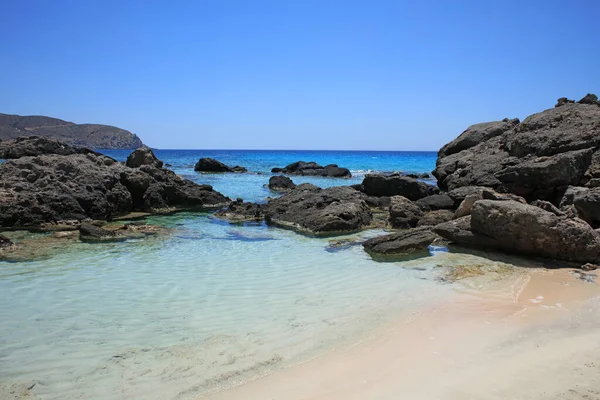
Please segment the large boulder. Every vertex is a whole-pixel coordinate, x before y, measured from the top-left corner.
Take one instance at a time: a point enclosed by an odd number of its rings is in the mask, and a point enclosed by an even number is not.
[[[368,226],[372,220],[372,214],[369,207],[362,198],[361,193],[350,187],[334,187],[323,189],[307,184],[303,184],[283,196],[269,201],[265,209],[266,222],[316,235],[334,234],[357,231]]]
[[[387,256],[394,255],[408,255],[419,251],[423,252],[427,250],[429,246],[437,237],[430,227],[421,227],[416,229],[405,230],[391,234],[373,238],[366,241],[363,245],[364,249],[372,255],[383,255]]]
[[[219,161],[212,158],[201,158],[196,164],[194,168],[195,171],[200,172],[220,173],[225,172],[233,172],[231,168],[223,163]]]
[[[288,177],[281,175],[278,175],[270,177],[268,185],[269,189],[274,191],[285,192],[292,190],[296,188],[296,184]]]
[[[597,262],[600,258],[600,235],[590,226],[585,222],[577,218],[572,219],[559,216],[535,206],[521,203],[510,200],[505,201],[493,200],[479,200],[473,205],[470,216],[460,218],[456,220],[441,224],[435,227],[435,232],[447,239],[462,245],[477,247],[488,247],[531,256],[539,256],[566,261],[589,262]]]
[[[431,195],[418,200],[415,203],[424,211],[442,210],[446,210],[455,208],[455,204],[452,198],[446,194],[434,194],[436,195]]]
[[[520,123],[516,120],[506,120],[472,126],[455,140],[442,148],[439,153],[434,175],[438,180],[439,189],[451,191],[468,186],[483,186],[493,188],[500,192],[511,192],[531,200],[547,200],[555,203],[566,185],[591,185],[600,184],[600,140],[600,109],[591,95],[576,104],[560,98],[556,107],[530,116]]]
[[[352,176],[350,172],[347,168],[341,168],[334,164],[329,164],[324,167],[314,162],[297,161],[282,168],[273,168],[272,173],[280,173],[292,175],[309,176],[337,177],[348,178]]]
[[[126,161],[126,165],[131,168],[137,168],[143,165],[150,165],[159,168],[163,168],[163,162],[157,158],[153,151],[147,147],[143,147],[135,150],[128,156]]]
[[[44,155],[36,157],[25,157],[0,163],[0,175],[2,179],[0,186],[0,227],[31,227],[68,221],[80,221],[88,219],[108,220],[134,211],[153,212],[171,211],[181,209],[200,208],[204,209],[222,207],[231,201],[208,185],[199,185],[178,176],[172,171],[152,165],[142,165],[138,168],[130,168],[108,157],[93,153],[88,154],[54,155]]]
[[[401,196],[394,196],[390,198],[389,213],[389,219],[391,227],[397,229],[408,229],[412,227],[416,227],[419,219],[423,217],[423,212],[419,206],[405,197]]]
[[[366,195],[378,197],[385,196],[394,196],[398,195],[406,197],[410,200],[415,201],[428,196],[439,193],[439,189],[418,180],[398,174],[387,175],[379,174],[367,174],[362,182],[363,190]]]
[[[418,227],[423,226],[434,226],[454,219],[454,212],[450,210],[436,210],[434,211],[426,212],[419,220],[417,225]]]

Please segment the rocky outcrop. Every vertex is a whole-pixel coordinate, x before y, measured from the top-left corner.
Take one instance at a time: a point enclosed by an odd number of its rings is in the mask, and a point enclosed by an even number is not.
[[[142,147],[132,152],[127,158],[126,162],[126,166],[133,168],[137,168],[143,165],[153,166],[157,168],[163,168],[163,162],[156,157],[154,153],[150,148],[146,147]]]
[[[455,204],[452,198],[446,194],[434,194],[436,195],[431,195],[418,200],[415,203],[424,211],[443,210],[447,210],[455,208]]]
[[[424,214],[419,220],[417,226],[434,226],[454,219],[454,212],[450,210],[435,210],[437,211],[432,211],[424,213]]]
[[[296,188],[296,184],[288,177],[281,175],[275,175],[277,176],[272,176],[269,180],[268,186],[270,190],[281,192],[286,192],[292,190]]]
[[[159,212],[196,208],[206,209],[221,207],[228,204],[230,200],[207,185],[199,185],[178,176],[172,171],[152,165],[142,165],[137,168],[131,168],[103,155],[90,153],[86,154],[56,155],[43,155],[36,157],[25,157],[0,163],[0,227],[35,227],[44,224],[54,224],[71,221],[83,221],[87,219],[108,220],[134,211]]]
[[[141,140],[134,134],[125,130],[111,126],[94,124],[77,124],[54,118],[42,116],[24,116],[4,114],[0,114],[0,140],[4,141],[29,136],[37,136],[59,141],[65,145],[95,149],[135,149],[143,146]]]
[[[597,262],[600,258],[600,235],[585,222],[579,219],[562,217],[538,207],[509,200],[481,200],[474,203],[470,215],[459,219],[437,225],[434,230],[439,235],[458,244],[477,248],[481,247],[497,249],[524,255],[545,257],[560,260],[583,262]]]
[[[278,198],[270,200],[264,209],[267,223],[295,229],[299,231],[316,235],[322,235],[357,231],[368,226],[372,220],[372,213],[368,206],[362,198],[361,193],[350,187],[334,187],[322,189],[310,184],[304,184]]]
[[[439,193],[439,190],[433,186],[409,177],[398,174],[387,175],[377,174],[367,174],[363,180],[362,184],[364,193],[369,196],[381,197],[386,196],[390,197],[399,195],[407,198],[410,200],[415,201],[428,196]]]
[[[201,158],[197,163],[193,169],[198,172],[217,173],[223,173],[238,172],[242,173],[247,172],[246,168],[239,166],[230,167],[223,163],[217,160],[210,158]]]
[[[236,201],[230,203],[228,207],[224,209],[218,210],[215,214],[216,217],[227,220],[236,223],[242,222],[261,221],[265,218],[264,211],[265,205],[245,202],[241,199],[237,199]]]
[[[50,138],[34,136],[23,136],[15,139],[2,141],[0,143],[0,159],[17,159],[22,157],[31,156],[48,155],[52,154],[61,155],[84,154],[99,154],[86,148],[75,147]]]
[[[437,237],[432,231],[430,227],[420,227],[370,239],[363,244],[364,249],[373,256],[381,255],[386,256],[408,255],[420,251],[424,253]]]
[[[392,228],[399,229],[408,229],[412,227],[416,227],[419,219],[423,217],[423,212],[419,206],[403,196],[394,196],[390,198],[389,213],[389,221]]]
[[[279,173],[291,175],[312,176],[333,177],[348,178],[352,176],[350,172],[347,168],[341,168],[334,164],[329,164],[324,167],[314,162],[309,162],[300,161],[290,164],[283,168],[273,168],[271,172],[274,173]]]
[[[556,205],[568,185],[592,187],[600,181],[600,108],[594,95],[589,95],[577,103],[560,98],[556,107],[530,116],[521,122],[506,119],[502,121],[475,125],[469,128],[455,140],[440,150],[434,173],[440,189],[452,192],[465,186],[483,186],[493,188],[499,192],[510,192],[532,200],[548,200]]]

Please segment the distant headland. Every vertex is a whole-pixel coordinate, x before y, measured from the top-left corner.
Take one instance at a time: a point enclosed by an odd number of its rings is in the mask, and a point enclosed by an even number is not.
[[[126,130],[112,126],[96,124],[77,124],[59,119],[45,116],[25,116],[5,114],[0,113],[0,140],[8,140],[26,136],[40,136],[58,140],[69,145],[94,149],[135,149],[144,145],[138,136]]]

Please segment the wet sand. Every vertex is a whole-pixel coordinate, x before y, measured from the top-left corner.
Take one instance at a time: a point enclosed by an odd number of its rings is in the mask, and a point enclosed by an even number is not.
[[[212,400],[283,399],[287,400],[302,399],[320,400],[339,399],[542,399],[600,399],[600,297],[600,284],[585,281],[568,269],[533,271],[519,284],[487,291],[472,290],[466,284],[453,300],[427,309],[409,312],[399,321],[377,330],[359,343],[339,348],[310,361],[284,369],[262,378],[231,389],[198,397]]]

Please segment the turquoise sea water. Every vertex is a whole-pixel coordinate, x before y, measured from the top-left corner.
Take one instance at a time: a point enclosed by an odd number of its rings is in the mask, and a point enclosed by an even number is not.
[[[170,228],[169,235],[111,244],[76,244],[45,260],[0,264],[0,386],[32,387],[31,394],[42,399],[179,399],[233,385],[314,356],[357,339],[379,325],[448,294],[449,289],[435,280],[435,266],[446,254],[403,262],[379,263],[371,260],[360,245],[332,248],[328,239],[312,238],[262,224],[232,225],[212,218],[210,213],[184,213],[149,218],[149,222]],[[430,172],[435,164],[435,153],[349,152],[159,151],[155,153],[178,173],[199,183],[207,183],[229,196],[259,202],[274,194],[265,188],[272,168],[300,160],[339,164],[352,170],[354,179],[294,178],[296,182],[311,182],[319,186],[358,183],[366,171]],[[211,156],[226,163],[249,168],[249,174],[197,174],[192,169],[198,157]],[[129,152],[107,151],[109,155],[123,161]],[[349,238],[375,236],[383,231],[367,231]]]

